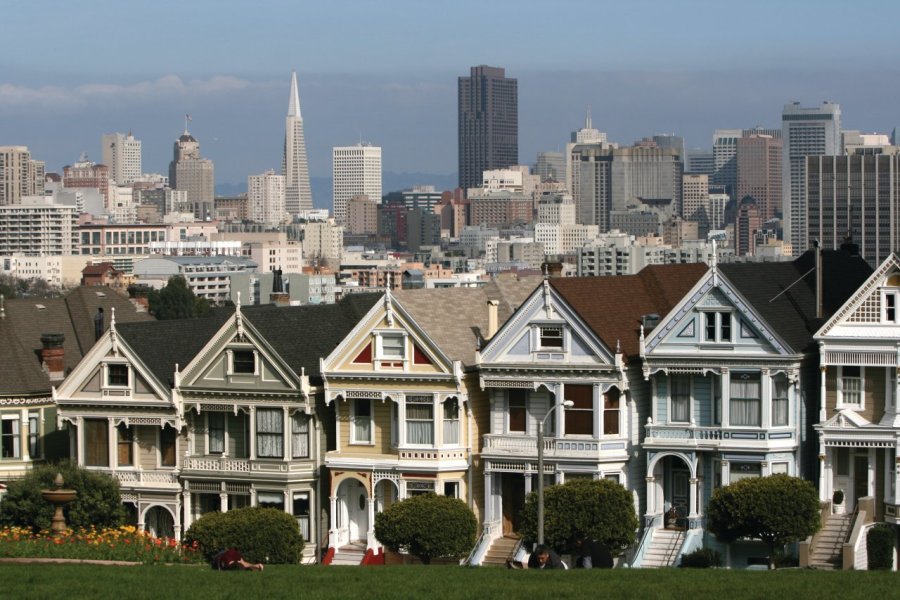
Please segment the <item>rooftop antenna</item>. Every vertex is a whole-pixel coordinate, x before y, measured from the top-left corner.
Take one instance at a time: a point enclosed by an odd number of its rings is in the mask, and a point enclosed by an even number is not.
[[[188,122],[193,120],[189,113],[185,113],[184,118],[184,133],[188,135]]]

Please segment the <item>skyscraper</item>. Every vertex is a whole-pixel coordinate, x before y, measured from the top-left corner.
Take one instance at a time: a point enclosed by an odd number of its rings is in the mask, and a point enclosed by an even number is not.
[[[798,101],[785,105],[782,116],[783,162],[783,207],[785,239],[791,243],[794,255],[798,255],[808,249],[807,230],[806,181],[806,156],[832,156],[842,154],[841,141],[841,112],[839,104],[824,102],[820,107],[810,108],[801,107]]]
[[[333,204],[334,216],[338,223],[345,224],[348,216],[348,204],[351,198],[358,195],[365,195],[380,205],[382,194],[382,148],[369,144],[358,144],[353,146],[333,147]]]
[[[518,118],[517,79],[505,77],[505,69],[482,65],[471,68],[469,77],[458,77],[458,135],[459,187],[466,189],[482,184],[482,171],[509,167],[518,164]]]
[[[20,203],[25,196],[44,195],[44,184],[45,166],[43,161],[33,161],[27,146],[0,146],[0,206]]]
[[[285,178],[285,206],[288,213],[295,215],[302,211],[312,210],[313,206],[310,185],[307,155],[296,73],[292,71],[289,106],[285,126],[285,135],[282,173]]]
[[[129,131],[127,135],[120,133],[104,134],[101,141],[102,151],[102,163],[109,167],[109,176],[119,185],[131,185],[142,173],[142,160],[141,141],[134,138],[133,134]]]
[[[752,136],[738,138],[736,146],[736,196],[739,203],[748,195],[755,200],[760,222],[764,223],[781,212],[782,190],[782,140],[768,135],[750,135]]]
[[[187,201],[197,219],[204,220],[212,217],[213,213],[215,192],[214,187],[214,167],[211,160],[201,158],[199,142],[185,129],[183,133],[174,144],[174,156],[169,168],[169,183],[173,189],[186,191],[187,195]]]
[[[269,170],[259,175],[252,175],[248,177],[248,212],[249,220],[272,227],[280,224],[284,221],[287,214],[285,208],[285,179],[283,175],[276,175],[273,170]]]

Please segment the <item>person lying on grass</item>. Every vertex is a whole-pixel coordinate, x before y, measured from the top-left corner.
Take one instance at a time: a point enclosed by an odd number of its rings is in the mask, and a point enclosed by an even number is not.
[[[264,565],[260,563],[253,563],[246,561],[238,550],[234,548],[231,548],[218,553],[213,557],[212,564],[213,568],[217,570],[254,570],[263,571]]]

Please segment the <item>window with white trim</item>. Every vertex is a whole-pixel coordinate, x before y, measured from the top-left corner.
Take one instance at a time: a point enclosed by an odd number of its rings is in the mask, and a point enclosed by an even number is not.
[[[460,429],[459,406],[456,398],[447,398],[443,404],[443,445],[458,445],[459,441]]]
[[[900,320],[900,291],[896,290],[882,290],[882,321],[891,324],[897,324]]]
[[[413,445],[434,445],[434,408],[433,397],[429,395],[421,396],[406,396],[406,412],[407,430],[406,443]]]
[[[225,427],[226,417],[225,413],[219,412],[207,412],[207,422],[209,454],[222,454],[225,450]]]
[[[691,376],[687,375],[672,375],[671,380],[670,407],[670,422],[682,423],[686,423],[690,421],[691,386]]]
[[[749,426],[758,427],[761,423],[761,389],[759,373],[732,373],[730,385],[730,426]]]
[[[20,419],[16,413],[11,415],[4,415],[0,421],[0,458],[21,458],[20,439]]]
[[[377,351],[377,358],[388,360],[402,360],[406,358],[405,349],[405,336],[401,334],[397,334],[383,333],[378,336],[376,345]]]
[[[282,458],[284,454],[284,411],[279,408],[257,408],[256,413],[256,432],[257,456],[261,458]]]
[[[562,326],[539,326],[539,349],[549,349],[562,350],[564,346],[564,330]]]
[[[84,419],[83,423],[84,465],[91,466],[109,467],[109,423],[107,419]]]
[[[730,343],[732,340],[732,316],[730,311],[709,311],[703,313],[703,342],[715,342]]]
[[[130,383],[130,379],[129,375],[130,371],[128,364],[122,363],[107,363],[106,368],[106,387],[129,387]]]
[[[130,467],[134,466],[134,429],[131,427],[127,427],[123,422],[117,426],[117,465],[121,467],[125,466]]]
[[[29,442],[29,454],[31,458],[36,458],[40,457],[40,445],[39,441],[40,435],[40,417],[39,413],[30,413],[28,418],[29,426],[29,432],[28,436]]]
[[[838,367],[837,381],[838,403],[838,407],[864,408],[864,367],[843,365]]]
[[[788,392],[789,386],[787,378],[784,373],[779,373],[772,377],[772,400],[771,417],[773,426],[785,426],[789,425],[789,399]]]
[[[435,484],[431,481],[406,481],[406,487],[407,497],[409,497],[426,494],[433,493],[435,492]]]
[[[232,352],[232,374],[239,375],[254,375],[256,372],[256,354],[254,350],[250,349],[234,349]]]
[[[445,481],[443,484],[443,495],[448,497],[455,498],[459,498],[460,485],[460,481]]]
[[[358,398],[351,401],[351,443],[373,443],[373,426],[372,422],[373,412],[372,399],[362,398]]]
[[[297,412],[293,414],[291,421],[292,432],[291,443],[291,450],[292,458],[309,458],[309,416],[301,412]]]

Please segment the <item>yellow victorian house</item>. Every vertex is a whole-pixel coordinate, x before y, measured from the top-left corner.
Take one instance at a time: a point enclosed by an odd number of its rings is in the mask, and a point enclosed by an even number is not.
[[[442,289],[387,292],[321,365],[326,403],[334,407],[335,447],[326,454],[325,463],[330,472],[330,514],[329,545],[349,563],[358,563],[364,549],[379,549],[374,533],[374,515],[399,499],[430,492],[464,499],[481,520],[483,497],[480,452],[482,434],[486,432],[490,404],[479,387],[475,364],[476,352],[537,284],[537,280],[512,279],[492,282],[481,288]]]

